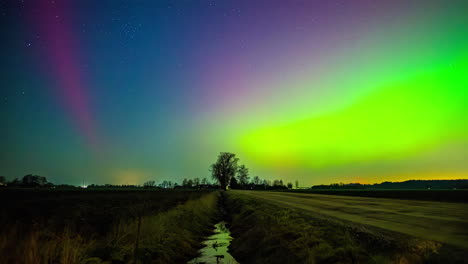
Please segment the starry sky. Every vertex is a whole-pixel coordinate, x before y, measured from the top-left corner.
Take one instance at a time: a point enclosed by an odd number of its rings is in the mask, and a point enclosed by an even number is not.
[[[301,186],[339,182],[369,183],[413,179],[468,179],[468,1],[417,0],[413,1],[339,0],[320,1],[312,0],[179,0],[101,0],[5,0],[0,2],[0,174],[12,179],[31,173],[46,176],[54,183],[80,184],[85,177],[86,183],[141,184],[147,180],[165,180],[180,181],[184,178],[209,177],[209,166],[221,151],[235,152],[253,175],[268,179],[299,180]]]

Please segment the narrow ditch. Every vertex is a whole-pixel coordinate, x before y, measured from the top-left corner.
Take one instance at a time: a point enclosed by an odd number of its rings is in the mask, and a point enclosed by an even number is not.
[[[225,208],[225,198],[224,193],[221,193],[219,200],[219,208],[221,217],[221,221],[214,225],[214,234],[206,238],[206,240],[202,242],[204,246],[203,248],[199,250],[199,256],[186,263],[190,264],[239,264],[234,258],[228,251],[229,250],[229,246],[232,240],[231,234],[226,224],[227,224],[225,220],[227,215]]]

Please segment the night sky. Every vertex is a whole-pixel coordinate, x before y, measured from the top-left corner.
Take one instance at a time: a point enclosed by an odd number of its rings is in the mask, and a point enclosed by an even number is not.
[[[355,182],[368,183],[414,179],[443,179],[468,178],[468,1],[403,0],[381,1],[246,0],[140,1],[103,0],[97,1],[26,0],[22,1],[2,0],[0,4],[0,174],[11,179],[31,173],[46,176],[54,183],[80,184],[85,176],[86,183],[141,184],[147,180],[165,180],[180,181],[184,178],[209,177],[209,166],[221,151],[235,152],[253,175],[269,179],[298,180],[302,186],[338,182]]]

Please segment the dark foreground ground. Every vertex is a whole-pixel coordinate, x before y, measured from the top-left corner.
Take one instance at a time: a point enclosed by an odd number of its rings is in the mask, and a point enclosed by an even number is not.
[[[423,201],[391,199],[345,196],[310,194],[244,191],[241,195],[246,195],[258,199],[262,199],[286,208],[297,209],[305,212],[318,214],[352,222],[376,227],[409,235],[426,239],[454,245],[455,246],[468,248],[468,204]]]
[[[468,263],[468,233],[466,228],[468,221],[468,204],[391,199],[355,197],[281,192],[227,191],[228,208],[232,217],[231,227],[234,240],[231,248],[233,256],[241,263]]]
[[[83,190],[25,189],[0,189],[0,201],[4,201],[0,209],[0,226],[7,226],[13,224],[20,225],[24,227],[43,226],[51,227],[57,230],[67,228],[80,233],[94,233],[103,234],[107,232],[114,221],[133,218],[138,215],[151,215],[168,209],[192,199],[200,198],[205,192],[201,191],[168,191],[160,190],[156,191],[134,190]]]
[[[290,192],[245,191],[157,190],[76,190],[72,191],[24,189],[20,190],[2,189],[0,195],[3,204],[0,208],[0,263],[54,263],[77,264],[130,263],[185,263],[197,256],[197,251],[204,246],[200,243],[212,232],[214,224],[222,220],[227,221],[233,237],[229,250],[235,259],[241,263],[442,263],[468,263],[468,204],[457,202],[420,201],[428,199],[425,192],[404,193],[414,200],[363,197],[362,193],[353,191],[356,196],[343,195],[339,196]],[[383,195],[396,195],[389,192]],[[417,195],[423,196],[418,201]]]
[[[218,211],[217,200],[218,192],[185,190],[141,190],[137,191],[113,190],[96,191],[92,190],[74,190],[70,191],[31,189],[2,189],[0,193],[0,200],[4,202],[0,208],[0,263],[62,263],[66,264],[135,263],[183,263],[196,256],[204,236],[208,235],[217,217]]]

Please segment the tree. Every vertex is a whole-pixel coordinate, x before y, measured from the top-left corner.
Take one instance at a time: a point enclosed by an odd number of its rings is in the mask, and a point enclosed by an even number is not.
[[[218,157],[216,163],[212,164],[210,170],[212,174],[213,179],[217,180],[221,186],[222,189],[226,190],[232,178],[234,177],[237,170],[237,166],[238,158],[235,157],[235,154],[227,152],[221,152]]]
[[[48,183],[46,177],[36,175],[32,175],[30,174],[25,176],[24,176],[22,180],[22,185],[28,187],[37,187],[46,185]]]
[[[185,178],[184,177],[182,184],[183,187],[187,187],[188,185],[188,180]]]
[[[198,178],[194,178],[193,183],[195,186],[199,186],[200,184],[200,179],[197,177]]]
[[[281,182],[278,180],[274,180],[273,182],[273,186],[276,187],[282,186],[282,184],[283,186],[282,181]]]
[[[202,186],[203,185],[207,185],[208,183],[207,179],[205,178],[204,177],[201,181]]]
[[[144,188],[153,188],[155,185],[155,181],[148,181],[143,184]]]
[[[260,185],[261,183],[261,179],[257,176],[255,176],[252,181],[252,183],[256,185]]]
[[[295,182],[295,188],[298,189],[299,187],[299,183],[297,179]]]
[[[6,178],[4,176],[0,176],[0,184],[5,184],[6,182]]]
[[[9,186],[13,186],[16,187],[21,186],[22,182],[22,181],[17,178],[14,179],[8,183]]]
[[[170,188],[170,182],[166,180],[165,180],[159,185],[163,188]]]
[[[237,170],[238,179],[238,183],[242,186],[245,187],[249,182],[249,173],[248,168],[244,165],[240,165]]]
[[[287,187],[288,189],[292,189],[293,188],[293,184],[289,182],[288,184],[287,182]]]
[[[231,182],[230,180],[230,185],[229,185],[231,189],[240,189],[240,186],[236,178],[237,177],[232,177]]]
[[[192,188],[193,186],[193,180],[191,179],[190,178],[187,182],[187,187]]]

